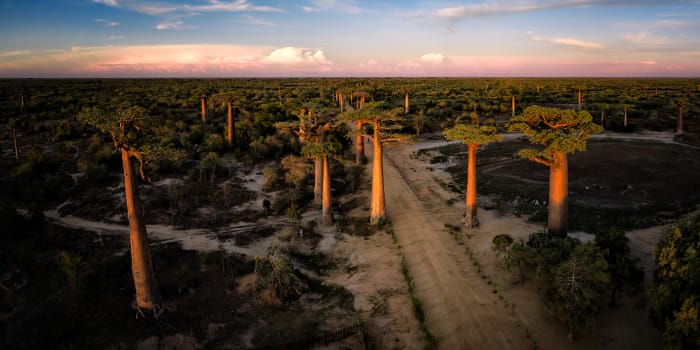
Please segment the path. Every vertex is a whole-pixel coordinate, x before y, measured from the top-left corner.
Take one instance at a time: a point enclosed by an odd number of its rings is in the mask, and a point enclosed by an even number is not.
[[[422,164],[412,164],[404,146],[385,151],[384,169],[387,212],[400,244],[416,286],[416,295],[423,305],[427,327],[436,336],[439,349],[519,349],[531,347],[531,343],[525,336],[524,330],[518,327],[518,322],[481,276],[468,257],[464,246],[458,244],[446,231],[444,224],[461,225],[461,211],[458,207],[445,209],[445,201],[455,196],[446,192],[436,183]],[[427,174],[411,175],[412,180],[410,187],[403,172],[427,172]]]

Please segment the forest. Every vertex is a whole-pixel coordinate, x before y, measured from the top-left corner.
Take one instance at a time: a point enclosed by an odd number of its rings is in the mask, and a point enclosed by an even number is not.
[[[482,348],[589,349],[700,349],[700,176],[700,81],[696,79],[508,78],[224,78],[213,79],[0,79],[0,220],[0,313],[1,347],[9,349],[58,348],[346,348],[350,349],[459,348],[481,344]]]

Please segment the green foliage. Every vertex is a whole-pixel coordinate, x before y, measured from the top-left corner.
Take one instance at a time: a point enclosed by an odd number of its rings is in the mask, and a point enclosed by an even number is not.
[[[553,272],[554,278],[551,291],[551,296],[548,300],[548,306],[567,326],[570,338],[577,335],[581,330],[592,328],[594,318],[604,306],[604,299],[610,280],[610,276],[607,271],[608,265],[604,258],[602,251],[592,243],[579,245],[574,249],[569,258],[557,265]]]
[[[629,240],[623,231],[614,229],[596,234],[595,242],[596,246],[600,248],[609,266],[608,270],[611,276],[612,291],[611,292],[611,305],[616,302],[617,292],[621,290],[631,293],[639,292],[641,289],[644,275],[642,270],[637,266],[639,259],[635,258],[630,255]]]
[[[502,139],[501,135],[497,134],[497,128],[492,125],[459,124],[458,124],[453,127],[444,131],[443,133],[448,140],[459,140],[466,144],[483,145]]]
[[[284,178],[286,183],[297,188],[301,188],[301,187],[311,172],[312,167],[311,166],[306,159],[301,157],[292,155],[288,155],[283,158],[281,162],[281,167],[285,172]]]
[[[255,257],[255,287],[258,295],[265,299],[263,301],[275,303],[276,302],[286,301],[301,295],[306,286],[296,275],[288,257],[280,251],[279,247],[271,247],[264,257]]]
[[[216,152],[209,152],[199,163],[197,167],[198,173],[198,181],[203,182],[208,180],[211,184],[215,182],[217,174],[221,174],[223,171],[223,162]]]
[[[506,234],[500,234],[495,236],[492,240],[492,244],[491,249],[495,252],[497,256],[503,255],[504,263],[508,264],[507,263],[508,257],[508,248],[513,244],[514,240],[510,235]]]
[[[528,159],[545,163],[551,163],[554,159],[554,153],[562,153],[569,154],[578,151],[586,151],[586,142],[590,134],[599,133],[603,129],[598,125],[593,123],[592,116],[586,111],[577,112],[573,110],[544,107],[534,105],[526,108],[521,115],[512,118],[508,124],[508,131],[519,131],[527,135],[532,143],[543,146],[543,149],[524,149],[519,153],[521,157]]]
[[[696,349],[700,347],[700,321],[698,314],[700,303],[697,292],[700,288],[700,217],[696,217],[692,221],[679,224],[669,229],[658,245],[654,254],[657,267],[650,293],[651,311],[652,319],[659,325],[664,327],[664,339],[666,348],[673,349]]]
[[[144,109],[139,107],[130,107],[108,111],[95,107],[85,108],[79,113],[77,120],[96,128],[102,132],[110,135],[116,148],[120,148],[125,147],[131,149],[138,149],[141,140],[138,138],[139,132],[153,126],[154,120],[146,116]]]

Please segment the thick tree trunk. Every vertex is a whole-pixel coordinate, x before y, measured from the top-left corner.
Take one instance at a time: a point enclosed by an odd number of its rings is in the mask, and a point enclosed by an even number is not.
[[[365,154],[364,151],[364,143],[362,133],[362,128],[363,124],[362,121],[357,121],[355,127],[355,129],[357,133],[355,139],[356,162],[357,165],[362,164],[362,160]]]
[[[478,145],[472,144],[468,144],[468,163],[466,197],[466,203],[465,226],[468,228],[473,228],[478,226],[477,207],[477,187],[476,164],[476,156]]]
[[[578,111],[581,111],[582,105],[581,89],[579,87],[578,92]]]
[[[564,237],[567,232],[568,191],[568,168],[566,153],[554,152],[554,162],[550,167],[549,205],[548,212],[548,233],[553,236]]]
[[[333,222],[331,208],[332,199],[331,188],[331,179],[329,169],[329,161],[328,156],[323,156],[323,183],[322,206],[322,220],[324,226],[332,226]]]
[[[227,119],[227,139],[228,145],[229,147],[233,147],[235,143],[235,123],[233,115],[233,109],[231,103],[228,103],[227,108],[228,108]]]
[[[513,94],[512,97],[512,104],[511,102],[512,117],[515,117],[515,98]]]
[[[159,305],[161,301],[157,286],[149,249],[149,242],[140,201],[138,194],[136,181],[129,155],[128,150],[122,148],[121,151],[124,177],[125,197],[128,215],[130,234],[130,245],[132,268],[132,272],[136,294],[136,304],[140,310],[152,310]]]
[[[680,107],[678,109],[678,115],[677,126],[676,135],[682,135],[683,133],[683,109],[684,108]]]
[[[628,124],[628,116],[627,112],[628,108],[626,107],[624,107],[624,117],[623,124],[624,128],[626,128]]]
[[[370,220],[371,224],[378,224],[386,219],[385,198],[383,177],[382,146],[379,137],[379,124],[374,122],[373,153],[372,186],[370,213]]]
[[[16,160],[19,160],[19,154],[17,140],[16,132],[16,128],[13,127],[12,129],[13,139],[13,144],[15,155]]]
[[[206,101],[205,97],[202,96],[201,99],[201,117],[203,122],[206,122]]]
[[[314,203],[317,207],[316,208],[322,204],[323,180],[324,175],[323,170],[323,161],[321,157],[315,157],[314,160]]]
[[[406,92],[405,97],[405,114],[408,114],[409,112],[409,96],[408,92]]]

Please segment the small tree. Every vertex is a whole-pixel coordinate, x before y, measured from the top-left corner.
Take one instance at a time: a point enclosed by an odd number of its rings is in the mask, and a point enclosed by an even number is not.
[[[468,228],[478,227],[477,206],[477,186],[476,163],[476,154],[479,146],[501,139],[501,136],[497,134],[497,130],[495,126],[489,125],[478,125],[478,116],[473,124],[459,124],[450,129],[443,131],[446,138],[450,140],[461,140],[468,148],[468,163],[466,193],[466,202],[465,225]]]
[[[688,104],[688,100],[685,98],[677,98],[672,101],[673,105],[677,108],[678,112],[676,135],[681,135],[684,133],[683,128],[683,113],[685,108]]]
[[[566,235],[567,229],[568,194],[568,171],[567,154],[585,150],[587,140],[590,134],[602,132],[601,127],[593,123],[591,115],[587,112],[535,106],[530,106],[524,110],[523,114],[511,119],[508,128],[512,131],[520,131],[527,135],[532,143],[543,146],[543,149],[524,149],[519,152],[521,157],[549,167],[550,172],[548,220],[548,231],[550,235],[561,236]]]
[[[504,265],[507,265],[508,257],[508,251],[509,247],[513,244],[514,240],[510,235],[506,234],[500,234],[495,236],[492,240],[492,244],[491,248],[494,253],[498,256],[503,256]]]
[[[149,127],[149,121],[142,108],[131,107],[114,111],[106,111],[95,108],[85,109],[78,115],[78,120],[95,127],[99,130],[110,135],[116,148],[121,152],[124,180],[125,195],[130,232],[130,244],[132,272],[136,293],[136,306],[139,311],[152,311],[156,317],[159,315],[161,299],[158,290],[149,249],[148,237],[140,199],[131,159],[136,158],[140,164],[140,176],[145,179],[143,168],[144,157],[147,153],[147,146],[143,146],[143,138],[139,138]]]
[[[557,316],[566,323],[571,341],[583,329],[592,328],[593,317],[605,306],[603,301],[608,287],[610,278],[607,272],[608,266],[601,251],[594,245],[590,244],[580,245],[576,247],[569,258],[557,266],[554,271],[553,289],[548,304]]]

